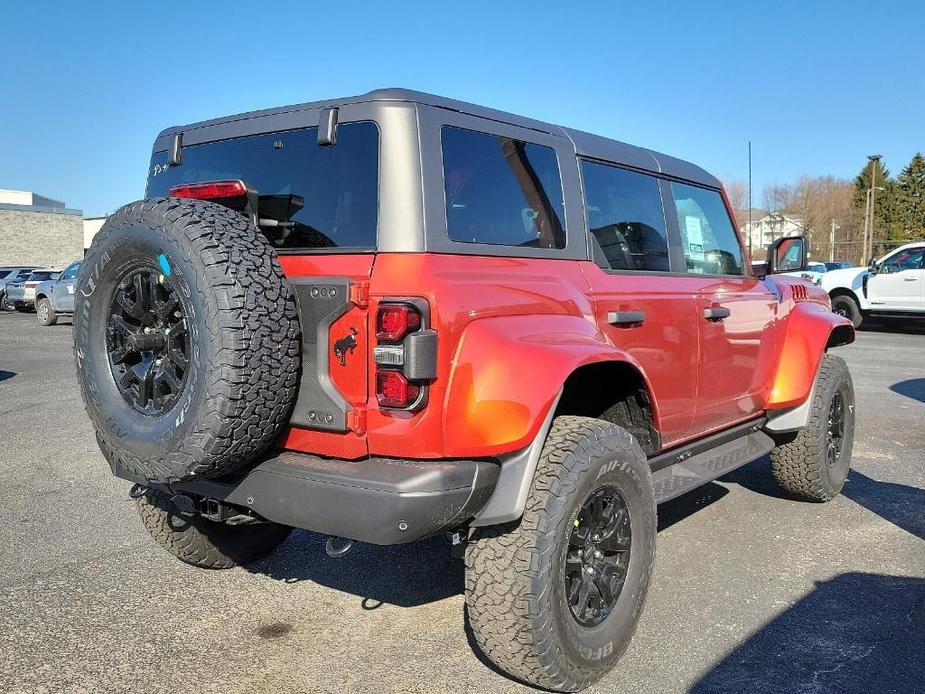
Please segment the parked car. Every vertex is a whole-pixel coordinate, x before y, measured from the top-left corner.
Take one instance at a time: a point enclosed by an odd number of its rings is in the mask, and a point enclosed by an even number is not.
[[[73,314],[74,308],[74,295],[76,280],[81,265],[81,261],[74,261],[63,271],[57,279],[46,280],[37,285],[34,292],[34,303],[38,320],[41,325],[48,326],[56,323],[59,316]]]
[[[807,280],[816,285],[820,283],[822,277],[828,270],[827,266],[823,263],[819,262],[808,262],[806,268],[797,272],[787,273],[786,274]]]
[[[20,275],[16,280],[7,281],[6,287],[7,302],[17,311],[23,312],[34,310],[35,296],[36,287],[42,282],[59,277],[61,271],[49,269],[34,270],[27,276]]]
[[[21,277],[26,278],[35,268],[35,266],[6,266],[0,268],[0,311],[13,311],[13,306],[7,301],[6,288],[7,281],[13,281]]]
[[[185,563],[223,569],[271,553],[296,526],[327,534],[329,555],[342,556],[356,540],[389,546],[444,533],[465,555],[465,597],[473,638],[489,660],[518,679],[548,689],[578,691],[603,676],[625,651],[639,619],[654,567],[658,505],[769,453],[776,481],[789,494],[821,503],[839,494],[848,473],[854,430],[854,394],[847,365],[829,350],[855,339],[851,322],[831,312],[828,296],[817,287],[779,273],[803,271],[808,251],[803,237],[780,239],[769,251],[765,278],[752,275],[720,181],[694,164],[628,144],[474,105],[404,90],[382,90],[361,96],[260,112],[164,130],[154,143],[145,199],[120,208],[95,237],[79,273],[74,319],[75,356],[81,391],[105,459],[115,475],[130,481],[142,523],[156,542]]]
[[[868,316],[925,317],[925,240],[905,245],[872,262],[868,268],[853,268],[831,271],[823,277],[821,285],[830,295],[834,312],[851,320],[856,329]]]
[[[847,261],[828,261],[824,263],[828,271],[844,269],[855,267],[854,263]]]

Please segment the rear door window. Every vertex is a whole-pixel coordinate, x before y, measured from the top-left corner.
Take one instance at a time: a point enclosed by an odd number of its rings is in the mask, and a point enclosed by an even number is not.
[[[282,249],[343,248],[372,249],[376,247],[378,212],[379,130],[373,122],[340,123],[335,145],[323,146],[317,145],[317,128],[270,133],[184,147],[181,165],[168,166],[166,152],[156,153],[152,159],[147,191],[147,197],[166,196],[171,187],[179,184],[220,180],[244,180],[259,196],[259,217],[272,221],[261,229],[273,245]]]
[[[718,191],[672,182],[671,187],[673,194],[687,272],[699,274],[724,275],[744,275],[743,255],[738,237],[721,195]]]
[[[441,132],[447,229],[450,239],[457,242],[560,249],[565,247],[563,194],[556,154],[551,148],[514,139],[445,125]]]
[[[652,176],[598,163],[583,161],[581,165],[588,228],[598,244],[612,269],[643,271],[669,271],[669,253],[665,220],[658,180]]]

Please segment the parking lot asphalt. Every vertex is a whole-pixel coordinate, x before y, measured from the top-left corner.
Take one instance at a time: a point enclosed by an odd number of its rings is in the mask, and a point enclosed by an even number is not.
[[[130,484],[113,478],[97,447],[77,391],[69,321],[44,329],[32,315],[2,313],[0,323],[0,692],[516,692],[529,690],[496,672],[476,651],[464,627],[462,566],[451,559],[443,539],[390,548],[361,545],[342,560],[328,559],[320,536],[299,530],[270,557],[248,568],[209,572],[184,565],[160,550],[142,529],[127,493]],[[925,653],[925,328],[894,325],[860,332],[856,343],[836,351],[848,361],[855,381],[858,421],[852,470],[842,496],[825,505],[783,499],[773,483],[766,458],[661,507],[655,577],[636,636],[617,669],[588,692],[921,692]]]

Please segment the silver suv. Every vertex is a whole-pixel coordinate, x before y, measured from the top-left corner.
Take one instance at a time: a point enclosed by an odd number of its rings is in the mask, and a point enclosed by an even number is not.
[[[45,326],[54,325],[61,314],[72,315],[74,311],[74,299],[75,285],[81,265],[81,261],[74,261],[63,271],[57,279],[50,279],[42,282],[35,287],[34,303],[39,323]]]
[[[7,282],[11,282],[20,279],[24,280],[35,268],[35,266],[5,266],[0,268],[0,311],[13,311],[13,306],[8,302],[6,288]]]

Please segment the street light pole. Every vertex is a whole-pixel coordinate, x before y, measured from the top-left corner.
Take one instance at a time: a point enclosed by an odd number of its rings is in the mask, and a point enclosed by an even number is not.
[[[875,213],[876,191],[877,187],[876,180],[877,164],[881,158],[881,155],[869,155],[868,158],[870,162],[871,173],[869,186],[869,224],[867,225],[869,232],[865,234],[865,241],[864,256],[862,259],[862,265],[867,263],[873,254],[873,243],[875,227]]]

